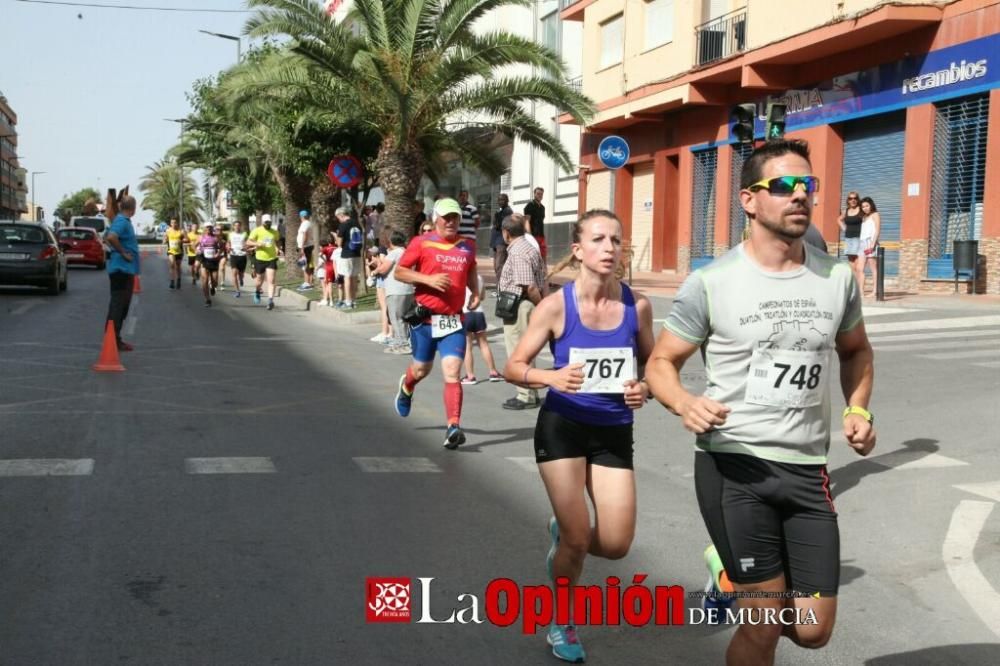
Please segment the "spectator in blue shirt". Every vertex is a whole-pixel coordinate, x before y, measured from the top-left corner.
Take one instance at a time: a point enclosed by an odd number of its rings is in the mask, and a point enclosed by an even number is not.
[[[105,236],[105,240],[110,248],[110,256],[107,263],[110,283],[110,300],[107,319],[113,322],[119,351],[131,351],[134,347],[121,339],[121,328],[128,313],[133,292],[135,278],[140,272],[138,240],[131,219],[136,210],[136,199],[127,194],[119,203],[119,212],[112,222]]]

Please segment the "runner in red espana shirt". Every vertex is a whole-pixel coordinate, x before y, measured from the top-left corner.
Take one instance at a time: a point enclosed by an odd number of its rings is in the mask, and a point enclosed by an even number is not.
[[[444,385],[444,400],[447,422],[445,447],[453,450],[466,441],[465,434],[460,426],[462,395],[460,377],[465,351],[465,334],[461,317],[467,288],[472,292],[468,305],[471,311],[479,305],[479,284],[473,245],[458,236],[462,210],[454,199],[442,199],[436,202],[433,213],[435,231],[412,239],[395,270],[395,279],[415,285],[415,301],[427,311],[414,324],[411,334],[413,361],[399,381],[395,404],[396,412],[405,418],[409,413],[416,384],[430,373],[436,353],[440,353]]]

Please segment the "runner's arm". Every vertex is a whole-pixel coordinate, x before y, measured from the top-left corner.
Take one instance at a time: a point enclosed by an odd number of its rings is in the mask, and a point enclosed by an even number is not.
[[[680,379],[680,371],[687,359],[699,349],[700,345],[682,339],[666,328],[657,340],[646,368],[645,376],[655,398],[672,412],[680,417],[685,428],[695,433],[701,434],[725,423],[730,408],[703,395],[695,396],[686,390]]]
[[[836,341],[836,347],[841,366],[840,379],[843,393],[847,405],[868,409],[874,382],[874,355],[866,333],[863,320],[849,330],[838,334]],[[861,455],[868,455],[875,445],[876,434],[872,424],[859,415],[851,414],[844,418],[844,432],[849,444]]]
[[[542,301],[531,314],[527,328],[508,360],[503,373],[507,380],[516,385],[529,388],[539,388],[552,387],[564,392],[574,392],[583,385],[582,363],[567,365],[558,370],[549,370],[531,367],[531,363],[549,340],[555,333],[555,327],[561,324],[564,317],[564,308],[562,294],[557,294]]]

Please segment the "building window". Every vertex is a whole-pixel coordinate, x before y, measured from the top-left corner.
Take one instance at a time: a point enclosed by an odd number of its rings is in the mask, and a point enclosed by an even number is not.
[[[673,41],[674,19],[674,0],[646,0],[644,10],[644,50],[649,50]]]
[[[601,25],[601,51],[599,69],[603,69],[607,67],[621,63],[623,59],[623,29],[624,23],[622,14],[619,14]]]
[[[556,53],[561,55],[561,46],[559,42],[559,17],[558,13],[554,12],[541,20],[542,26],[542,44]]]

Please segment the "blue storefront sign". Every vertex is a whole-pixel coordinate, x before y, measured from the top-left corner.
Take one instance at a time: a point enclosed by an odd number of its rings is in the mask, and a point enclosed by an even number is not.
[[[809,89],[791,90],[759,102],[754,134],[762,137],[765,131],[765,114],[768,101],[784,102],[787,106],[786,132],[887,112],[907,107],[971,94],[1000,87],[1000,33],[838,77]]]
[[[609,169],[618,169],[624,166],[628,161],[630,154],[630,150],[627,142],[620,136],[612,135],[604,138],[600,143],[598,147],[598,156],[601,163]]]

